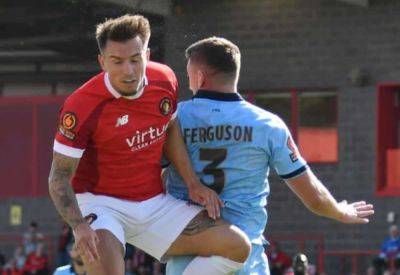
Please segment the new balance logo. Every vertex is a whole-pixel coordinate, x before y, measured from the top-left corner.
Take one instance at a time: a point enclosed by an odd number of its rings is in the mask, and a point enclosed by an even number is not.
[[[115,127],[123,126],[124,125],[128,123],[129,117],[128,115],[125,115],[117,119],[117,121]]]

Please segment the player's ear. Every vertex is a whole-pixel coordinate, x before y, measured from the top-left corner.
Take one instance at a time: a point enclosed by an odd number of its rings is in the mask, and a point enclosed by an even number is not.
[[[102,54],[98,54],[98,61],[103,71],[104,70],[105,72],[105,63],[104,56]]]
[[[201,70],[197,70],[197,86],[198,88],[202,88],[203,84],[204,86],[205,79],[205,75],[203,71]]]

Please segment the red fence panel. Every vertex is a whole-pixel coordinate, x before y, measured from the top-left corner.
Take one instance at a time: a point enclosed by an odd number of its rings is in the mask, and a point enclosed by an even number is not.
[[[0,161],[0,181],[1,187],[0,198],[17,197],[28,197],[47,196],[48,192],[47,184],[47,180],[51,162],[52,150],[52,145],[57,125],[57,118],[59,109],[65,99],[64,96],[38,96],[34,97],[0,97],[0,152],[1,156]]]

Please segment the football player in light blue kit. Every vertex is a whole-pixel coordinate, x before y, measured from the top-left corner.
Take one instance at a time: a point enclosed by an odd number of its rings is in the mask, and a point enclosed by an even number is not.
[[[266,203],[269,192],[268,175],[271,166],[289,186],[309,209],[317,214],[346,223],[368,223],[367,217],[374,213],[373,206],[362,201],[350,204],[345,201],[338,203],[320,181],[316,178],[299,153],[285,124],[278,116],[257,107],[244,100],[236,91],[240,68],[240,52],[237,46],[223,38],[212,37],[194,43],[185,51],[188,61],[187,68],[191,90],[195,93],[192,99],[179,104],[178,115],[182,133],[195,170],[202,182],[216,191],[225,204],[221,211],[222,218],[242,229],[248,236],[252,244],[252,251],[243,268],[236,274],[269,274],[268,262],[263,247],[264,241],[263,234],[267,221]],[[168,192],[179,199],[189,200],[188,190],[174,167],[169,166],[166,181]],[[167,275],[176,275],[184,273],[186,266],[191,257],[174,257],[167,264]]]

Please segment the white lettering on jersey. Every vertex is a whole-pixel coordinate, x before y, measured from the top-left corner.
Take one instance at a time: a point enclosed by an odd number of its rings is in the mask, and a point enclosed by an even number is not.
[[[160,127],[155,127],[151,126],[151,127],[143,131],[136,131],[132,138],[127,138],[126,141],[128,145],[131,149],[132,151],[136,151],[144,148],[160,140],[164,135],[168,127],[168,124],[166,124]]]
[[[124,115],[124,116],[118,118],[115,126],[116,127],[122,126],[128,123],[129,119],[129,116],[128,115]]]

